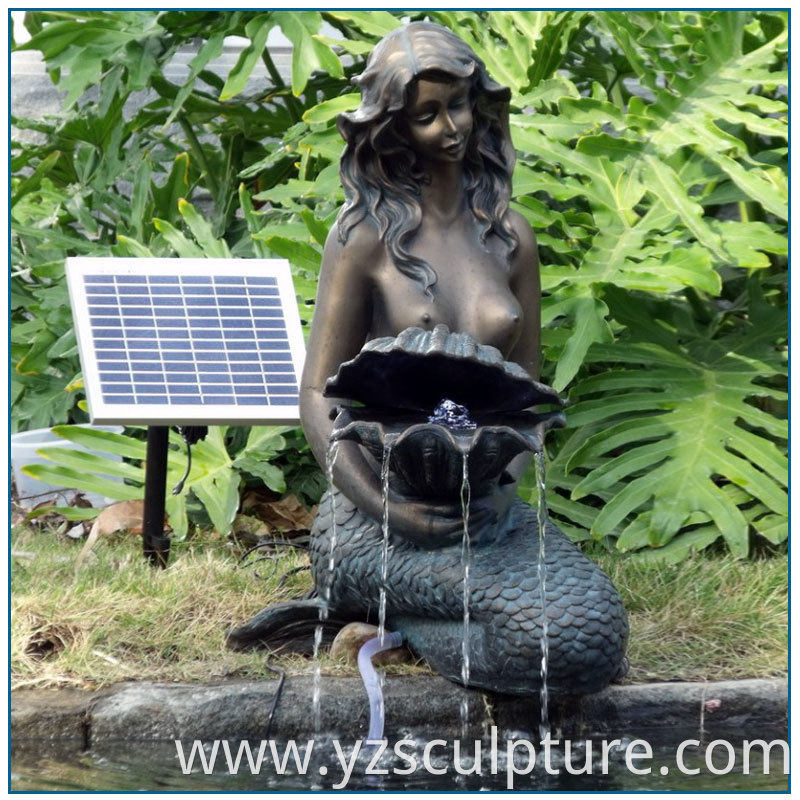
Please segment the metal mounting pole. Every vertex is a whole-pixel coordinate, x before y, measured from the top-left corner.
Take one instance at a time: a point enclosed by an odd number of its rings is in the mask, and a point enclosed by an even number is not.
[[[149,426],[147,439],[143,525],[143,548],[145,557],[155,566],[166,567],[169,559],[170,543],[169,537],[164,531],[169,426]]]

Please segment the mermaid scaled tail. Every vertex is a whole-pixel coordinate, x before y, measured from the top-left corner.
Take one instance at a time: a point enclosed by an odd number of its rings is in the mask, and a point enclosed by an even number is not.
[[[512,505],[504,533],[493,541],[474,544],[471,551],[470,586],[470,686],[509,694],[534,694],[540,689],[541,633],[542,616],[538,578],[538,529],[535,509],[518,499]],[[546,585],[549,654],[548,685],[555,691],[581,694],[599,691],[624,673],[624,656],[628,633],[627,619],[618,593],[602,570],[582,554],[554,525],[548,525],[545,541]],[[460,683],[462,672],[463,601],[463,570],[460,544],[426,551],[394,536],[389,552],[387,594],[387,628],[400,631],[411,648],[447,678]],[[346,497],[337,491],[335,501],[337,543],[333,574],[328,571],[332,524],[330,494],[323,498],[312,531],[312,569],[318,588],[330,585],[330,613],[367,618],[377,613],[381,583],[381,529],[378,523],[362,514]]]

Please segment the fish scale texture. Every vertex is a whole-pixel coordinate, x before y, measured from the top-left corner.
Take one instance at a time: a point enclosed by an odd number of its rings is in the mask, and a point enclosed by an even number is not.
[[[538,574],[539,541],[536,510],[516,499],[503,532],[494,542],[471,545],[469,592],[469,685],[510,694],[534,694],[540,687],[542,613]],[[545,535],[545,587],[549,646],[548,686],[557,691],[582,694],[599,691],[623,674],[628,631],[627,618],[618,594],[608,577],[550,522]],[[401,631],[409,645],[438,671],[453,681],[462,681],[462,646],[464,631],[463,568],[460,544],[426,551],[398,537],[391,538],[387,585],[387,629]],[[330,609],[376,616],[380,598],[382,533],[380,524],[362,514],[344,495],[337,491],[324,495],[312,531],[311,558],[316,586],[330,586]],[[332,508],[336,517],[333,581],[328,570],[333,532]]]

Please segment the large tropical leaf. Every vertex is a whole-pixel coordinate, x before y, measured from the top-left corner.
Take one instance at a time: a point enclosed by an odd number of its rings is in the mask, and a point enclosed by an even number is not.
[[[670,327],[669,306],[637,301],[616,289],[606,293],[612,317],[626,325],[630,334],[614,345],[591,348],[589,361],[616,361],[619,367],[582,380],[571,393],[578,401],[569,411],[570,426],[601,426],[570,456],[567,469],[585,472],[571,494],[575,500],[613,489],[615,493],[600,510],[591,527],[595,536],[617,535],[622,549],[646,546],[660,547],[689,534],[681,531],[702,522],[711,522],[706,544],[721,534],[732,552],[741,557],[748,554],[750,524],[760,533],[764,525],[748,519],[746,509],[757,505],[757,515],[769,517],[765,535],[772,541],[779,539],[779,521],[787,516],[788,467],[785,452],[786,422],[770,409],[788,399],[782,387],[775,385],[785,370],[782,348],[786,335],[786,312],[766,303],[755,280],[750,280],[748,321],[718,336],[695,336],[682,342],[679,333]]]

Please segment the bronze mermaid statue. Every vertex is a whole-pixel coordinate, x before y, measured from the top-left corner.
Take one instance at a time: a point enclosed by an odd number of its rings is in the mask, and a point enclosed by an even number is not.
[[[360,106],[337,120],[346,145],[339,165],[346,201],[326,243],[301,389],[301,417],[306,436],[319,463],[325,467],[332,439],[338,442],[331,489],[321,501],[311,536],[312,570],[319,598],[269,608],[229,636],[234,647],[263,643],[301,618],[313,622],[323,602],[327,619],[376,621],[381,591],[385,591],[386,625],[445,677],[463,683],[464,529],[468,517],[470,575],[468,585],[470,686],[512,694],[534,694],[540,690],[541,635],[545,618],[549,651],[548,683],[553,690],[579,694],[599,691],[624,673],[628,626],[620,598],[607,576],[550,522],[544,534],[544,564],[540,571],[537,510],[516,497],[516,486],[548,428],[562,423],[560,413],[533,413],[531,407],[560,403],[553,390],[539,383],[540,293],[538,254],[533,232],[523,217],[509,207],[515,155],[509,129],[510,91],[492,80],[478,56],[453,32],[432,23],[416,22],[397,29],[378,42],[356,84],[362,95]],[[439,400],[452,400],[476,420],[467,429],[450,431],[429,421]],[[468,509],[462,507],[464,485],[457,477],[463,459],[470,491]],[[388,521],[388,568],[383,576],[383,518]],[[381,446],[392,472],[384,493]]]

